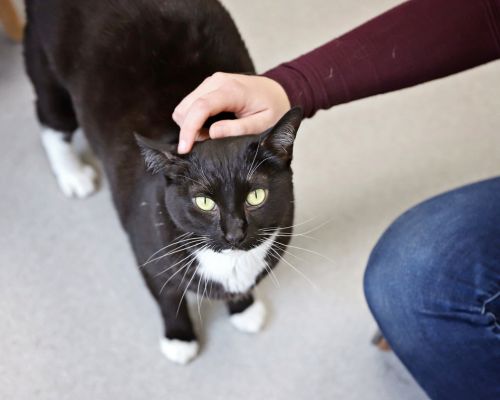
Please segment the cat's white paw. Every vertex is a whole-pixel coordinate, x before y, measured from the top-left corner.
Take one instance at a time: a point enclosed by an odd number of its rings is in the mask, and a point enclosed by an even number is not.
[[[194,358],[198,354],[199,346],[197,341],[192,341],[188,342],[175,339],[162,338],[160,342],[160,347],[162,352],[169,360],[179,364],[186,364]]]
[[[65,140],[65,134],[46,127],[42,131],[42,143],[45,149],[52,169],[57,179],[59,185],[64,194],[69,197],[85,198],[96,191],[96,172],[90,165],[84,164],[69,142]]]
[[[92,194],[96,191],[96,181],[97,175],[95,170],[91,166],[82,163],[79,167],[75,168],[58,171],[56,176],[59,186],[64,194],[69,197],[85,198]]]
[[[260,331],[264,325],[266,314],[266,309],[264,304],[260,300],[256,300],[253,304],[240,313],[234,314],[230,316],[230,321],[235,327],[241,331],[249,333],[256,333]]]

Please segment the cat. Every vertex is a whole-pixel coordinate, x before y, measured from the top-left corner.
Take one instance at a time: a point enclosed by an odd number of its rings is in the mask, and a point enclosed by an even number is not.
[[[245,73],[254,73],[254,67],[244,43],[231,17],[217,0],[26,0],[27,22],[24,41],[26,69],[34,87],[37,116],[42,127],[41,140],[59,185],[66,196],[84,198],[96,190],[96,173],[92,167],[83,163],[71,146],[71,137],[80,126],[103,167],[121,223],[127,234],[146,284],[159,305],[166,329],[159,348],[169,360],[183,364],[193,359],[200,349],[188,311],[186,292],[226,301],[232,324],[244,332],[258,332],[266,319],[264,303],[253,298],[252,289],[261,279],[271,273],[286,248],[292,233],[294,202],[291,164],[294,142],[302,117],[301,109],[293,108],[273,127],[260,134],[198,142],[188,155],[176,153],[179,129],[171,117],[174,107],[204,79],[219,71]]]

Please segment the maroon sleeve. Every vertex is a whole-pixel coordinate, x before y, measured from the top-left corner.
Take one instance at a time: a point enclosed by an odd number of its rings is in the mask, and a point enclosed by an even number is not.
[[[263,74],[279,82],[285,89],[292,104],[303,106],[305,117],[311,117],[318,109],[326,109],[338,104],[414,85],[451,74],[494,60],[500,56],[500,0],[412,0],[399,5],[338,38],[292,61],[280,65]]]

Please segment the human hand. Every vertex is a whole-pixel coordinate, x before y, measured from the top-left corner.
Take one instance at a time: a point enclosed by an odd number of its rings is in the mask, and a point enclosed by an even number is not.
[[[207,138],[206,134],[202,133],[202,126],[208,118],[223,112],[233,112],[238,119],[218,121],[211,125],[208,132],[208,136],[213,139],[222,137],[261,133],[275,124],[284,113],[290,109],[290,103],[286,93],[280,84],[273,80],[265,77],[217,72],[203,81],[197,88],[183,99],[175,109],[172,118],[181,127],[179,140],[178,153],[183,154],[191,150],[194,141]]]

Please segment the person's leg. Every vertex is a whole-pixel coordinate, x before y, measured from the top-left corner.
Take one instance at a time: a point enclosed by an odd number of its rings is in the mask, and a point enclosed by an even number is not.
[[[487,400],[500,399],[500,178],[495,178],[455,190],[431,199],[411,209],[395,221],[383,235],[371,254],[365,276],[365,292],[369,306],[389,344],[417,381],[432,399],[462,399]]]

